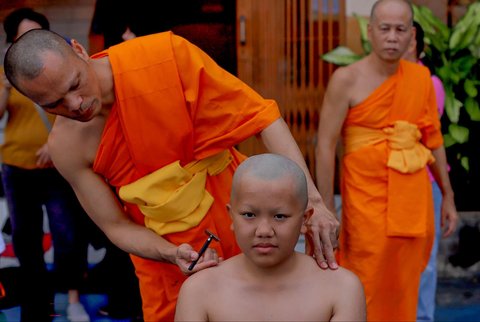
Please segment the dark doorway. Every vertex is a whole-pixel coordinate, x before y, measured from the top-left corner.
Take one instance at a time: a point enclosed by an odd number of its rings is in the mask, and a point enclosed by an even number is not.
[[[90,36],[103,35],[103,42],[102,49],[123,41],[122,36],[127,27],[138,36],[170,30],[187,39],[201,48],[208,54],[221,66],[230,72],[236,75],[235,22],[235,10],[236,4],[235,0],[186,0],[164,1],[140,0],[97,0],[91,27]]]

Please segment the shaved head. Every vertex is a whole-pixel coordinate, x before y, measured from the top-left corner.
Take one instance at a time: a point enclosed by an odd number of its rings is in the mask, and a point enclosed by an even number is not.
[[[376,15],[377,10],[384,5],[390,3],[399,3],[405,5],[408,9],[410,13],[410,20],[412,25],[413,23],[413,17],[414,15],[413,8],[410,1],[406,0],[377,0],[372,7],[370,17],[370,22],[374,21],[377,18]]]
[[[48,51],[62,57],[67,57],[68,54],[74,54],[71,47],[63,37],[51,31],[39,29],[34,29],[24,34],[10,46],[5,56],[4,65],[5,74],[10,83],[19,90],[22,91],[18,86],[19,80],[24,79],[31,80],[36,78],[40,74],[44,67],[44,63],[42,58],[44,53]]]
[[[249,178],[253,178],[268,181],[272,181],[285,178],[286,177],[290,177],[292,181],[292,186],[291,188],[298,198],[302,205],[306,208],[308,201],[308,196],[307,183],[305,175],[301,168],[293,161],[285,157],[279,155],[266,153],[252,156],[239,165],[233,177],[231,195],[231,199],[235,199],[236,187],[241,181]]]

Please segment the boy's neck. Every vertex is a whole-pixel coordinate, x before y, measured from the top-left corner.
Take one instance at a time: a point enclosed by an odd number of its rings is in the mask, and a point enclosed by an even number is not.
[[[242,261],[245,273],[247,274],[247,277],[256,283],[269,285],[282,283],[289,280],[290,276],[295,277],[298,265],[298,254],[295,252],[284,261],[274,266],[268,267],[261,267],[257,265],[244,255]]]

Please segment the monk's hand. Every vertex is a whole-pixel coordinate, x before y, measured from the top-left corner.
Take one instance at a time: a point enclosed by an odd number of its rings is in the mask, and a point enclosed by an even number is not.
[[[47,144],[44,144],[38,151],[37,149],[36,155],[37,159],[36,164],[39,168],[50,168],[54,166],[52,161],[50,155]]]
[[[319,266],[324,269],[337,269],[338,265],[335,258],[334,249],[338,248],[338,244],[339,222],[334,214],[329,211],[322,202],[319,202],[314,205],[314,213],[305,221],[306,233],[306,253],[312,256],[313,255]]]
[[[453,195],[452,197],[448,196],[448,197],[444,196],[442,200],[441,223],[442,231],[443,231],[442,235],[444,238],[449,236],[453,234],[457,227],[459,218],[456,209],[454,202]]]
[[[182,272],[186,275],[190,275],[203,269],[210,267],[215,266],[224,259],[219,257],[216,250],[212,248],[207,248],[203,255],[199,258],[198,252],[193,249],[191,245],[185,243],[180,245],[177,249],[175,262]],[[192,270],[188,270],[190,266],[197,258],[198,260]]]

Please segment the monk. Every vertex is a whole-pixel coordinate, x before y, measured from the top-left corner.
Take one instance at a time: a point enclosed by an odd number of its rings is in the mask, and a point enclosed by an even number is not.
[[[365,287],[367,306],[367,319],[373,321],[415,321],[420,275],[428,261],[434,232],[432,191],[427,171],[428,164],[443,194],[442,215],[445,236],[451,234],[455,228],[457,217],[452,188],[448,177],[445,153],[433,86],[428,68],[401,59],[415,33],[412,24],[413,12],[408,0],[379,0],[373,6],[368,28],[368,33],[372,46],[372,52],[358,62],[336,70],[329,83],[321,110],[317,150],[317,185],[329,208],[334,211],[333,188],[333,177],[336,145],[341,137],[343,142],[341,168],[342,223],[338,256],[339,264],[357,274]]]
[[[14,86],[49,112],[58,115],[48,143],[54,163],[64,177],[70,182],[83,206],[94,221],[117,246],[131,254],[140,283],[145,321],[172,320],[178,291],[187,275],[218,264],[221,260],[237,254],[239,250],[230,227],[231,221],[225,208],[234,171],[245,157],[232,147],[252,135],[259,135],[268,150],[291,158],[308,174],[307,166],[274,101],[264,99],[238,79],[222,69],[207,55],[184,39],[168,32],[137,38],[112,47],[91,57],[77,41],[73,40],[71,46],[55,33],[37,30],[26,33],[9,48],[5,60],[6,75]],[[315,210],[308,223],[309,235],[314,241],[316,263],[324,268],[337,269],[333,249],[336,245],[337,221],[326,208],[312,178],[308,175],[309,204]],[[221,238],[221,243],[213,243],[199,260],[197,253],[204,242],[206,228]],[[191,263],[198,259],[194,270],[188,270]]]
[[[175,319],[180,321],[366,321],[365,299],[362,285],[356,276],[343,268],[336,270],[321,270],[311,257],[294,251],[304,222],[311,215],[312,209],[307,207],[307,186],[304,173],[294,162],[282,156],[266,153],[250,157],[238,167],[233,178],[230,202],[227,206],[233,225],[235,236],[242,253],[222,262],[216,267],[202,271],[188,278],[182,286],[177,303]]]

